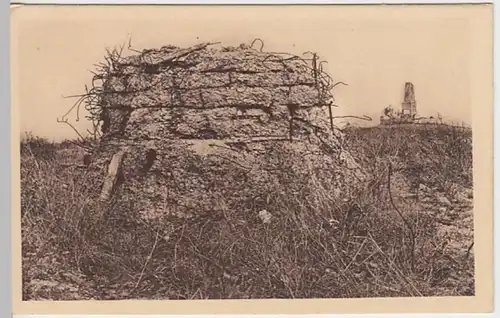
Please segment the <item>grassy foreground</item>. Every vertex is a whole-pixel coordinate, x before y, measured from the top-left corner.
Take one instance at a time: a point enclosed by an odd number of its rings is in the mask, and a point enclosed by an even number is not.
[[[428,128],[347,128],[345,146],[367,172],[368,180],[360,185],[356,196],[337,202],[331,199],[331,188],[317,180],[313,170],[308,185],[299,192],[290,193],[289,188],[276,185],[273,199],[265,209],[273,214],[270,222],[263,222],[245,208],[218,216],[189,219],[174,219],[168,229],[160,234],[154,227],[131,212],[133,202],[97,203],[100,187],[94,172],[73,166],[79,150],[70,143],[55,144],[38,137],[28,136],[21,143],[22,250],[23,260],[23,296],[24,300],[47,299],[114,299],[327,298],[474,295],[473,219],[472,214],[472,138],[470,130],[443,126]]]

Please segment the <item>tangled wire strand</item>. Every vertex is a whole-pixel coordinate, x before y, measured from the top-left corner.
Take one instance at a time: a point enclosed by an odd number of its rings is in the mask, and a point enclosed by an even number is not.
[[[94,65],[95,69],[91,71],[93,75],[90,88],[86,85],[84,94],[68,96],[66,98],[78,98],[72,106],[62,117],[58,122],[69,124],[69,116],[75,112],[76,121],[80,121],[80,114],[82,106],[88,114],[85,118],[91,121],[93,131],[87,131],[96,139],[102,136],[100,129],[104,115],[103,99],[106,95],[119,93],[106,86],[106,81],[113,76],[120,75],[125,64],[123,57],[125,45],[110,50],[106,49],[104,61]],[[280,63],[283,68],[282,74],[287,77],[288,84],[290,88],[289,94],[292,86],[301,84],[299,79],[291,82],[288,70],[290,62],[300,61],[306,71],[312,72],[316,80],[316,86],[318,90],[317,104],[312,106],[337,106],[333,104],[334,98],[331,90],[339,85],[348,85],[343,82],[334,82],[331,76],[322,69],[326,61],[320,61],[318,55],[312,52],[305,52],[302,56],[281,52],[263,52],[265,44],[262,39],[256,38],[251,43],[249,49],[266,55],[261,59],[249,59],[267,69],[271,69],[270,63]],[[133,52],[140,53],[138,58],[141,64],[151,66],[159,64],[168,70],[175,67],[180,58],[184,58],[195,52],[217,43],[204,43],[185,49],[178,48],[172,51],[168,57],[156,62],[152,61],[152,57],[147,61],[148,53],[157,51],[153,50],[136,50],[131,48],[131,40],[128,41],[128,49]],[[183,84],[190,72],[186,71],[178,74],[174,84],[166,87],[173,93],[184,89]],[[140,91],[147,91],[159,85],[166,86],[165,79],[160,78],[148,84]],[[230,66],[230,61],[216,66],[220,69]],[[129,91],[126,87],[122,94],[138,92],[138,90]],[[260,48],[255,48],[257,41],[261,44]],[[83,139],[82,133],[76,132]],[[306,56],[312,54],[312,59]],[[201,73],[210,70],[200,70]]]

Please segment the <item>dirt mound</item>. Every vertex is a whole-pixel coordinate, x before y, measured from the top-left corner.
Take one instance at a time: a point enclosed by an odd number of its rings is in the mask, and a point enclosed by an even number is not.
[[[343,135],[334,129],[330,116],[333,99],[331,91],[335,85],[328,74],[322,70],[322,63],[315,53],[309,58],[282,53],[262,52],[245,44],[236,48],[203,43],[187,49],[168,46],[127,57],[113,51],[94,79],[94,83],[102,82],[89,92],[85,101],[95,124],[102,127],[101,145],[94,153],[95,163],[106,169],[113,155],[120,151],[125,151],[121,172],[120,197],[132,199],[135,205],[148,216],[174,215],[195,215],[203,211],[216,211],[241,207],[257,209],[267,205],[276,183],[285,183],[298,190],[306,186],[311,172],[321,171],[322,182],[333,184],[337,196],[348,196],[353,179],[362,177],[354,161],[343,148]]]

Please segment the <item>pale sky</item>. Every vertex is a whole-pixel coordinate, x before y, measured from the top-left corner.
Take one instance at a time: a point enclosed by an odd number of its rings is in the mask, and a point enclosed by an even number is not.
[[[471,123],[469,72],[470,54],[469,46],[471,34],[466,9],[441,5],[432,7],[404,6],[292,6],[184,7],[108,7],[94,8],[90,6],[72,7],[37,6],[18,8],[12,13],[13,39],[13,98],[19,106],[21,115],[20,130],[57,140],[76,136],[70,128],[56,122],[76,101],[61,96],[84,93],[84,85],[91,82],[93,65],[103,60],[105,48],[123,44],[131,35],[133,47],[138,49],[158,47],[169,44],[185,47],[206,41],[221,41],[223,45],[238,45],[243,42],[250,44],[255,37],[265,41],[264,51],[276,51],[300,54],[306,51],[315,51],[328,63],[325,68],[335,81],[343,81],[350,85],[335,87],[334,94],[339,108],[334,109],[336,115],[370,115],[377,121],[383,108],[390,104],[399,109],[403,98],[404,82],[409,81],[414,83],[419,115],[430,116],[441,113],[444,118]],[[76,126],[83,131],[91,124],[82,122]],[[69,119],[74,123],[74,116]]]

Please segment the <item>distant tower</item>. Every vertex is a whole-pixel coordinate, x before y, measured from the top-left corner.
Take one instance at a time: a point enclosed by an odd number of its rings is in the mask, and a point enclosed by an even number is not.
[[[402,104],[402,110],[403,116],[408,116],[413,117],[417,114],[416,107],[416,102],[415,98],[414,85],[410,82],[406,82],[405,85],[405,89],[404,100]]]

